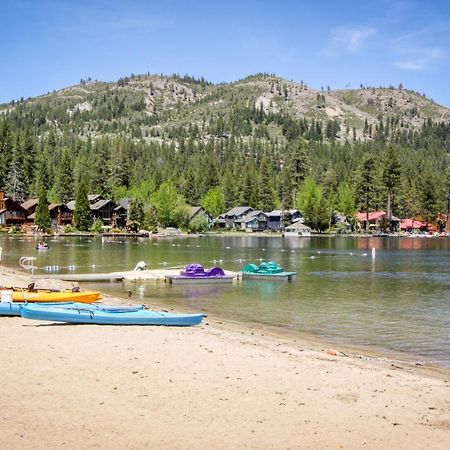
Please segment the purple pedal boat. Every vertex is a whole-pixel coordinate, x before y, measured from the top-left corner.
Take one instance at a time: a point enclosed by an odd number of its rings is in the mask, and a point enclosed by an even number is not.
[[[181,270],[179,275],[165,275],[166,280],[174,284],[187,284],[210,283],[222,283],[231,282],[234,276],[226,275],[222,268],[218,267],[213,267],[209,269],[205,269],[202,265],[193,263],[188,265],[182,270]]]

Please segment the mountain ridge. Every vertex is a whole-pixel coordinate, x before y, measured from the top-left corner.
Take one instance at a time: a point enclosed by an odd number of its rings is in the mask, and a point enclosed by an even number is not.
[[[170,130],[175,127],[186,128],[194,124],[204,130],[206,124],[220,117],[227,123],[239,111],[249,109],[261,111],[266,115],[282,115],[297,121],[319,122],[325,127],[329,121],[335,122],[337,131],[334,137],[338,140],[373,140],[375,128],[388,125],[391,129],[418,130],[428,121],[450,123],[450,109],[438,104],[419,93],[399,87],[361,87],[357,89],[311,89],[303,80],[299,83],[267,74],[256,74],[234,82],[214,84],[200,78],[146,74],[124,77],[114,82],[83,80],[78,84],[36,97],[0,105],[0,113],[7,114],[14,113],[18,108],[27,109],[37,117],[38,122],[46,121],[61,129],[70,125],[71,120],[77,120],[79,134],[95,137],[106,134],[114,134],[114,127],[118,127],[124,135],[149,140],[170,138]],[[269,131],[269,137],[276,138],[282,135],[275,124]],[[99,120],[105,126],[98,127]]]

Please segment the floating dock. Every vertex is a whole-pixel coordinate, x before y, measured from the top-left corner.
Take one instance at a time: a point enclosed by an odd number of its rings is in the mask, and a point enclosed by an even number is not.
[[[178,276],[181,269],[177,268],[175,269],[160,269],[134,270],[121,272],[105,273],[98,273],[78,274],[74,273],[66,274],[38,275],[33,276],[34,279],[56,279],[75,282],[98,282],[133,281],[141,281],[162,282],[166,282],[168,276]],[[238,279],[241,274],[237,272],[225,271],[226,278],[229,278],[229,282]]]
[[[220,276],[210,277],[212,276],[206,277],[191,277],[179,275],[165,275],[165,278],[169,283],[176,284],[190,285],[195,284],[208,284],[227,283],[231,283],[235,277],[230,275]]]
[[[293,277],[298,274],[295,272],[283,272],[271,274],[267,273],[266,274],[262,273],[250,273],[242,272],[242,279],[244,280],[249,279],[253,280],[276,281],[291,281]]]

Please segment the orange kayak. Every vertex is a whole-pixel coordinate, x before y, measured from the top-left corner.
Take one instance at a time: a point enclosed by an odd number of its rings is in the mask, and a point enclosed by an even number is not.
[[[93,291],[77,289],[65,289],[61,290],[45,289],[30,289],[26,288],[12,287],[5,290],[12,290],[12,300],[15,302],[69,302],[92,303],[100,299],[101,297],[101,293],[97,291]]]

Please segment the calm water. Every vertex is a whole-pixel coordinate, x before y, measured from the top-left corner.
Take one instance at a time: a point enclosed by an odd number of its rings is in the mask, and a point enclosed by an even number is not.
[[[36,239],[0,237],[0,244],[3,248],[3,264],[17,268],[20,256],[36,256],[36,274],[72,272],[84,273],[129,270],[141,259],[151,268],[181,266],[189,262],[201,263],[206,267],[220,265],[226,269],[238,271],[247,262],[258,263],[263,260],[276,260],[286,271],[298,271],[298,276],[291,282],[275,282],[245,281],[231,285],[175,286],[164,284],[103,283],[100,287],[103,291],[122,295],[128,290],[133,291],[133,298],[193,312],[201,310],[229,319],[245,322],[254,322],[319,336],[332,343],[362,346],[398,354],[406,352],[450,367],[450,238],[350,238],[346,237],[284,238],[277,236],[259,237],[250,236],[208,236],[204,237],[151,239],[143,238],[58,238],[47,240],[50,247],[48,251],[35,251]],[[377,249],[372,259],[372,248]]]

